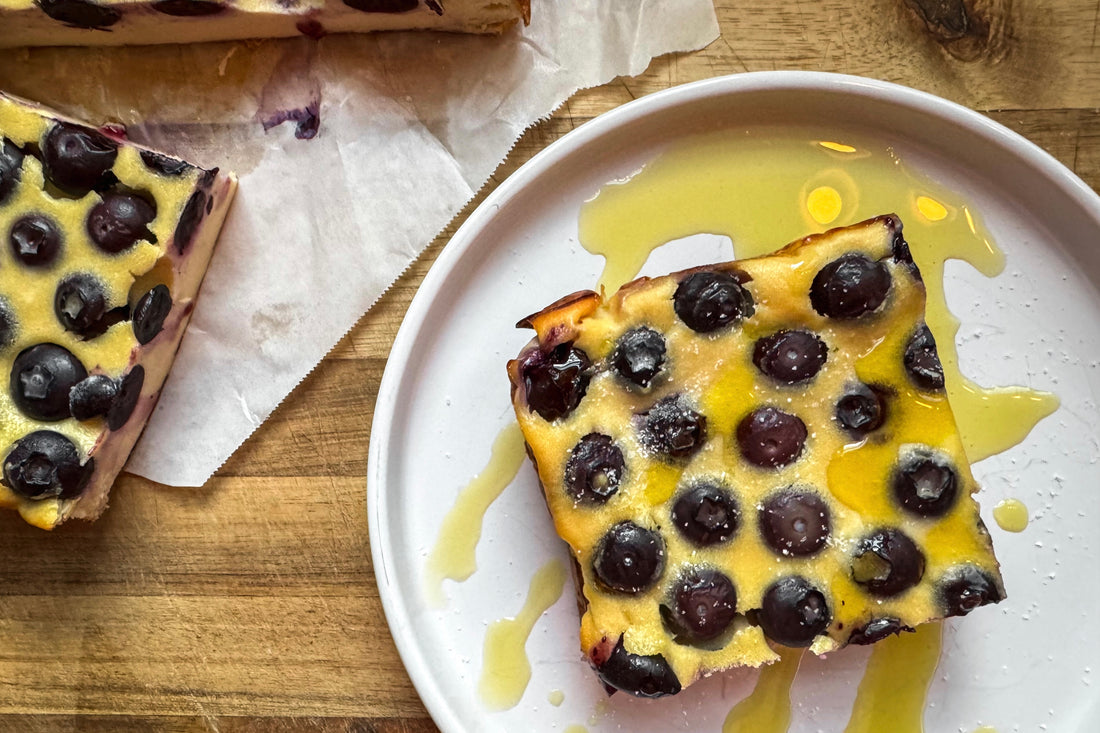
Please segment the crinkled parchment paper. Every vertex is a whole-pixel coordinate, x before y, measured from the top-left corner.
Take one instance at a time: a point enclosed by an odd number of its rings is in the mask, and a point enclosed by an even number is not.
[[[576,90],[643,71],[654,55],[703,47],[719,33],[711,0],[533,0],[531,26],[494,37],[407,33],[120,49],[1,50],[0,88],[96,123],[126,123],[131,137],[208,166],[220,166],[240,174],[240,189],[208,272],[194,317],[162,397],[127,470],[170,485],[201,485],[279,404],[486,181],[524,129],[551,112]]]

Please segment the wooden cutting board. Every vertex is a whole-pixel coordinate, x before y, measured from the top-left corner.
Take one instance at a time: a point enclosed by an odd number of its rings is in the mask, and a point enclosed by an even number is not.
[[[550,118],[525,134],[490,183],[375,307],[204,488],[178,490],[124,474],[115,489],[110,511],[94,525],[74,523],[47,535],[7,513],[0,519],[0,731],[347,731],[386,733],[436,731],[400,663],[382,613],[369,552],[365,498],[366,456],[376,392],[395,333],[419,282],[455,229],[493,187],[541,149],[585,121],[626,101],[677,84],[728,73],[785,68],[834,71],[872,76],[929,91],[982,111],[1041,145],[1095,187],[1100,183],[1100,56],[1097,50],[1097,5],[1083,0],[1048,0],[1042,4],[996,0],[838,0],[781,4],[767,0],[717,0],[722,37],[701,52],[658,58],[644,74],[579,93]]]

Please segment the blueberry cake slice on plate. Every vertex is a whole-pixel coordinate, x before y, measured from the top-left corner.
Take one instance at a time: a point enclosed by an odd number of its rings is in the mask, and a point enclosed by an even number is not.
[[[316,38],[332,33],[417,29],[478,33],[499,33],[530,17],[530,0],[0,0],[0,46],[107,45],[139,45],[305,35]]]
[[[646,697],[673,694],[702,676],[733,666],[757,666],[777,660],[776,646],[805,647],[820,654],[851,644],[868,644],[936,619],[960,615],[1004,597],[998,566],[972,494],[977,491],[944,389],[943,370],[924,318],[925,290],[896,216],[884,216],[796,241],[772,255],[635,280],[607,298],[590,291],[573,294],[520,322],[538,335],[508,366],[514,406],[556,528],[575,558],[582,649],[606,686]]]
[[[5,388],[0,390],[0,506],[16,509],[29,523],[48,529],[71,517],[95,519],[106,506],[108,493],[152,411],[194,307],[194,301],[235,189],[236,179],[215,169],[206,170],[130,143],[15,98],[0,94],[0,370]]]

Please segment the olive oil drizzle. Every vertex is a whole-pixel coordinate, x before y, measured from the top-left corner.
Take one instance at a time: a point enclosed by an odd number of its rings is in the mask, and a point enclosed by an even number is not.
[[[444,519],[435,544],[427,560],[425,591],[430,602],[438,608],[445,603],[442,587],[443,579],[451,579],[462,583],[477,570],[476,553],[485,514],[489,507],[515,478],[525,458],[523,437],[517,423],[513,422],[500,431],[492,447],[490,460],[484,469],[461,490],[455,502]]]
[[[581,208],[578,239],[585,249],[606,259],[599,286],[610,293],[636,276],[653,250],[674,240],[703,232],[730,237],[738,258],[758,257],[807,234],[893,212],[901,216],[914,259],[922,271],[927,290],[927,323],[936,337],[952,408],[969,457],[973,463],[1019,444],[1040,420],[1053,412],[1059,404],[1055,395],[1022,387],[983,388],[960,374],[955,341],[960,322],[947,309],[943,285],[944,263],[951,258],[966,261],[989,278],[1003,271],[1005,260],[978,216],[958,195],[909,170],[889,149],[852,140],[843,142],[816,139],[808,133],[793,130],[787,135],[770,133],[767,137],[707,135],[670,149],[626,181],[606,185]]]
[[[782,649],[779,661],[761,669],[755,686],[752,692],[731,709],[723,724],[722,733],[786,733],[791,721],[791,708],[790,691],[805,650]]]
[[[923,714],[928,689],[940,657],[942,638],[942,623],[929,623],[921,626],[913,633],[905,633],[876,643],[859,687],[851,716],[844,733],[880,733],[885,730],[894,733],[923,733]]]
[[[479,685],[480,697],[488,709],[500,711],[512,708],[520,701],[531,679],[531,666],[526,653],[526,643],[535,624],[542,614],[559,599],[563,591],[567,574],[563,563],[555,559],[543,565],[532,578],[524,606],[516,617],[498,620],[490,625],[484,638],[483,667]]]
[[[998,503],[993,510],[994,519],[1000,528],[1009,532],[1022,532],[1029,524],[1029,514],[1026,505],[1018,499],[1010,498]]]

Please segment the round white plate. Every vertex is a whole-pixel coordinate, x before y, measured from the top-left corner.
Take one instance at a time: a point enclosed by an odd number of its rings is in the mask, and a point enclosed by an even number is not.
[[[675,697],[648,702],[620,694],[608,700],[578,652],[577,615],[571,587],[537,624],[526,648],[534,675],[520,704],[505,713],[486,712],[477,694],[486,624],[520,612],[532,574],[549,558],[568,558],[553,530],[530,465],[489,509],[477,555],[479,569],[466,583],[445,585],[449,604],[437,610],[425,600],[425,559],[460,488],[486,465],[494,436],[513,419],[504,365],[530,337],[513,324],[566,293],[594,285],[603,263],[576,244],[579,207],[606,183],[631,175],[673,142],[698,132],[819,122],[823,140],[855,135],[891,144],[908,166],[961,193],[979,211],[1009,260],[1005,274],[987,280],[959,262],[947,271],[948,304],[963,317],[960,347],[964,372],[984,384],[1022,384],[1057,392],[1063,405],[1015,449],[976,465],[985,514],[1003,567],[1010,598],[996,607],[946,624],[943,657],[929,694],[926,731],[970,731],[984,723],[1006,731],[1100,731],[1100,417],[1095,399],[1100,390],[1100,200],[1085,184],[1034,145],[977,113],[913,90],[861,78],[801,72],[768,72],[713,79],[654,94],[601,116],[547,148],[500,186],[463,225],[425,278],[396,339],[378,395],[369,455],[368,502],[373,559],[387,618],[408,672],[436,723],[445,733],[559,731],[579,723],[591,731],[719,731],[726,714],[751,689],[756,673],[741,669],[702,680]],[[842,731],[869,651],[852,647],[823,660],[807,658],[793,686],[794,732]],[[988,512],[998,499],[1020,497],[1032,509],[1032,525],[1019,536],[999,531]],[[564,691],[564,703],[556,708],[546,701],[551,690]],[[697,263],[663,260],[665,269]]]

